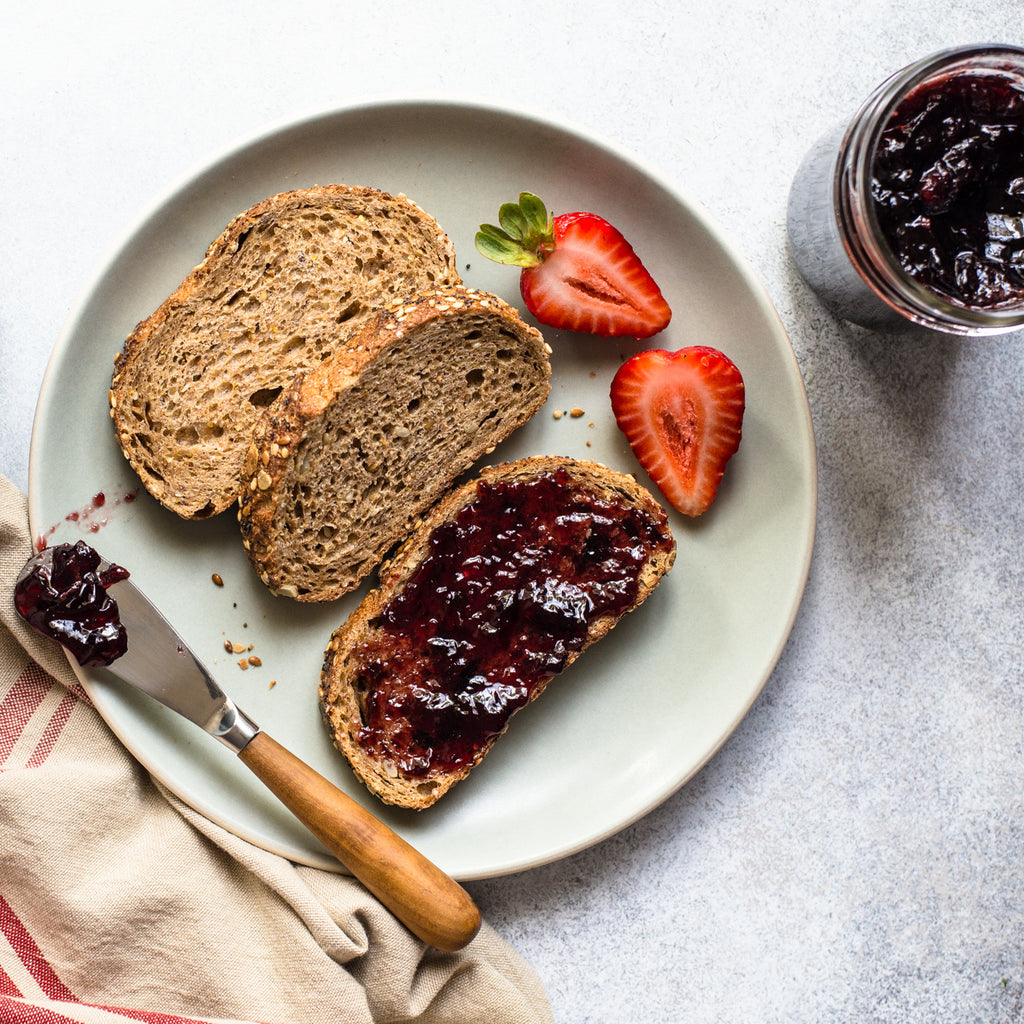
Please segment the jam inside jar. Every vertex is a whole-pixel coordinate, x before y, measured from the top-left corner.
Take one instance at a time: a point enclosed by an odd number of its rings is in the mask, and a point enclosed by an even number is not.
[[[903,272],[948,301],[974,310],[1024,305],[1024,83],[1009,75],[988,71],[953,74],[919,85],[897,105],[881,134],[872,166],[871,189],[875,214],[883,236]]]
[[[380,612],[375,636],[357,650],[359,687],[365,695],[360,745],[414,778],[471,764],[479,748],[502,731],[513,713],[528,703],[537,686],[561,671],[572,653],[581,649],[595,618],[627,612],[637,597],[641,569],[653,551],[673,547],[664,511],[660,516],[584,488],[561,469],[527,479],[479,483],[475,499],[433,532],[424,558],[404,587]]]

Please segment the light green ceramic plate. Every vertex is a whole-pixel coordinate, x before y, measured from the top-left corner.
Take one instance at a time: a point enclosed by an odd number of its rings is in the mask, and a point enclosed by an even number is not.
[[[740,722],[769,676],[791,629],[809,569],[816,512],[815,451],[807,401],[789,340],[760,284],[707,217],[681,193],[614,148],[573,129],[517,112],[423,100],[359,106],[310,118],[261,135],[210,164],[155,206],[101,270],[72,316],[53,354],[40,396],[30,462],[30,512],[33,530],[57,542],[85,535],[107,558],[124,563],[243,708],[270,733],[375,811],[448,872],[462,879],[496,876],[548,862],[598,842],[648,812],[695,774]],[[621,228],[659,282],[675,314],[656,347],[709,344],[726,351],[745,375],[748,402],[741,445],[711,511],[698,522],[671,515],[679,549],[676,566],[658,591],[519,716],[482,765],[432,809],[418,814],[385,809],[363,790],[328,740],[317,709],[318,672],[325,642],[361,595],[319,608],[272,598],[256,580],[244,558],[233,513],[202,523],[184,523],[142,494],[130,505],[118,501],[138,485],[114,441],[106,406],[110,369],[127,333],[171,292],[233,216],[271,193],[331,181],[406,193],[438,220],[455,244],[464,281],[520,304],[516,271],[485,262],[473,249],[474,230],[525,188],[538,193],[553,210],[593,209]],[[98,673],[79,672],[100,713],[139,761],[191,806],[251,842],[306,864],[333,867],[335,862],[216,741]],[[554,384],[547,407],[492,457],[492,461],[542,453],[592,458],[645,479],[609,412],[608,387],[620,360],[640,345],[550,332]],[[251,644],[263,666],[243,672],[223,648],[225,639]],[[75,522],[66,519],[103,492],[107,504]],[[555,419],[553,412],[575,407],[586,415]]]

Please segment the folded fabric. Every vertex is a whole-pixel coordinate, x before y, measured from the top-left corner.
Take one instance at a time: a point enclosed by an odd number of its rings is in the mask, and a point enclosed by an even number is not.
[[[0,1022],[225,1021],[296,1022],[422,1022],[426,1024],[532,1024],[553,1019],[538,975],[485,923],[473,943],[455,955],[430,949],[414,937],[357,882],[344,875],[297,865],[236,838],[168,793],[128,754],[98,715],[59,647],[31,632],[14,610],[11,596],[17,574],[31,552],[24,495],[0,475],[0,590],[0,698]]]

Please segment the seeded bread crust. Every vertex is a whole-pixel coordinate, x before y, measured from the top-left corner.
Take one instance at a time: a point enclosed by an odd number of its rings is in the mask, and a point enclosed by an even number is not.
[[[465,471],[538,411],[550,393],[550,350],[539,333],[497,296],[459,286],[431,291],[379,312],[374,320],[319,366],[295,379],[257,424],[244,461],[238,516],[248,559],[264,583],[275,593],[302,601],[330,601],[354,589],[408,533],[413,521]]]
[[[434,220],[409,199],[369,188],[327,185],[273,195],[236,217],[208,248],[204,259],[154,313],[134,327],[116,361],[108,401],[117,439],[131,465],[155,499],[185,518],[196,519],[218,514],[235,502],[244,455],[257,418],[294,375],[317,364],[384,306],[415,292],[460,282],[452,244]]]
[[[492,738],[478,753],[472,763],[454,772],[433,771],[424,777],[405,777],[398,765],[375,758],[358,742],[367,694],[360,689],[357,651],[360,645],[381,635],[374,623],[390,600],[403,589],[427,553],[433,529],[455,516],[460,508],[474,499],[478,481],[530,479],[564,467],[576,483],[599,496],[623,499],[650,514],[661,525],[666,547],[654,552],[642,569],[637,596],[629,611],[641,606],[673,565],[676,549],[663,508],[632,478],[594,462],[555,457],[537,456],[486,468],[475,478],[453,489],[419,521],[416,528],[379,573],[380,583],[333,633],[325,652],[319,688],[321,712],[336,748],[345,756],[359,779],[385,803],[418,810],[429,807],[482,761],[498,737]],[[584,646],[568,657],[566,668],[586,649],[607,634],[622,616],[606,615],[592,622]],[[544,692],[550,680],[537,685],[530,698],[530,704]]]

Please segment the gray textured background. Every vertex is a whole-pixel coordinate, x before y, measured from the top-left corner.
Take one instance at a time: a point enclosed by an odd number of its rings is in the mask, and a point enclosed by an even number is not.
[[[749,716],[700,776],[646,818],[590,851],[517,876],[469,885],[488,918],[542,974],[560,1024],[591,1022],[985,1022],[1024,1021],[1024,749],[1022,436],[1024,336],[981,341],[882,336],[834,321],[805,289],[785,252],[785,206],[789,182],[807,146],[891,71],[930,51],[959,42],[1024,42],[1019,6],[1006,0],[814,2],[551,2],[544,7],[467,2],[348,4],[182,3],[155,13],[143,4],[38,4],[7,13],[0,53],[3,134],[0,140],[0,448],[3,472],[24,488],[33,408],[47,356],[71,306],[115,244],[157,197],[230,143],[295,116],[367,99],[425,94],[509,104],[576,123],[634,152],[707,208],[761,276],[790,335],[807,387],[818,443],[820,496],[815,554],[804,601],[783,658]]]

